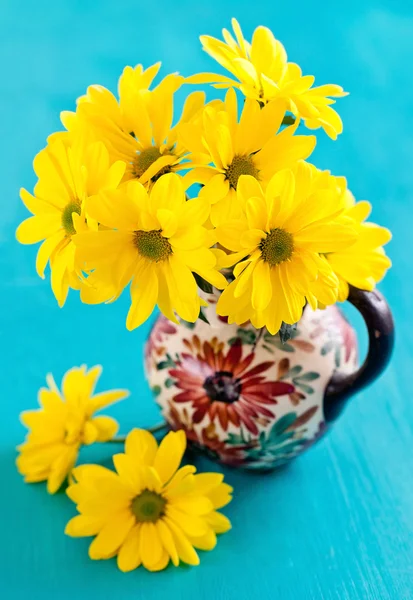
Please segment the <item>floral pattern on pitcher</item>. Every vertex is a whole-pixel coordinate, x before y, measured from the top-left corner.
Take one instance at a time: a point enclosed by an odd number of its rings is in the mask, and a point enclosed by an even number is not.
[[[205,341],[200,352],[195,355],[182,352],[177,368],[169,369],[169,374],[175,381],[175,386],[181,391],[172,398],[175,403],[190,403],[195,410],[192,415],[193,423],[200,423],[206,418],[212,423],[218,422],[225,432],[231,422],[236,427],[244,426],[252,434],[258,434],[257,421],[274,418],[273,406],[277,403],[276,397],[294,392],[294,385],[280,381],[269,381],[268,370],[274,366],[274,361],[268,361],[251,366],[255,358],[255,352],[243,353],[242,341],[238,339],[225,354],[219,346],[218,352],[210,342]]]
[[[165,418],[173,429],[183,429],[192,445],[216,460],[233,466],[265,470],[279,466],[298,455],[321,437],[325,431],[323,408],[324,390],[334,370],[350,373],[357,368],[357,346],[354,332],[337,307],[330,307],[323,311],[314,312],[307,308],[301,321],[291,340],[283,345],[277,336],[271,336],[265,329],[257,330],[250,324],[239,327],[216,319],[211,325],[199,320],[196,324],[174,325],[160,315],[152,330],[146,348],[147,377]]]

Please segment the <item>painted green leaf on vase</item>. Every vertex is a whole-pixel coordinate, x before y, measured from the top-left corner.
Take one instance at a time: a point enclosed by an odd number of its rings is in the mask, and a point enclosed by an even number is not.
[[[234,445],[238,445],[245,444],[246,442],[245,438],[241,435],[232,433],[229,433],[227,438],[226,441],[228,444]]]
[[[297,416],[296,412],[288,413],[279,419],[274,425],[270,431],[269,436],[271,439],[275,438],[289,428],[292,423],[296,420]]]
[[[308,382],[309,381],[313,381],[319,378],[320,376],[320,374],[316,372],[310,371],[308,372],[298,376],[297,379],[301,380],[299,381],[304,381]]]
[[[176,363],[168,353],[166,355],[166,360],[162,361],[157,364],[157,370],[162,370],[168,368],[172,368],[176,367]]]
[[[256,341],[256,335],[255,331],[248,329],[238,328],[236,337],[231,338],[228,342],[231,346],[240,341],[244,344],[248,344],[253,345]]]
[[[258,445],[247,450],[247,461],[258,461],[258,464],[253,466],[254,469],[273,467],[285,458],[289,458],[300,450],[301,446],[305,443],[305,439],[293,439],[296,434],[294,424],[299,422],[299,419],[294,411],[286,414],[277,421],[271,429],[269,433],[261,432],[258,439]],[[248,464],[249,467],[253,465]]]
[[[294,378],[293,381],[294,385],[299,388],[304,392],[307,394],[312,394],[314,393],[314,389],[310,386],[303,383],[301,381]]]

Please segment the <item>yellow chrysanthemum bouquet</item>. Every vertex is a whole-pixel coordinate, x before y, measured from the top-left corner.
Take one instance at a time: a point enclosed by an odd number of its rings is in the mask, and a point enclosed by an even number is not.
[[[354,200],[345,179],[320,170],[308,161],[317,141],[307,130],[323,129],[333,140],[342,132],[342,121],[331,105],[346,94],[339,85],[313,86],[315,79],[287,60],[285,49],[266,27],[257,27],[250,44],[245,39],[236,20],[232,20],[234,35],[223,29],[224,41],[202,35],[203,49],[234,77],[204,73],[185,78],[171,73],[154,85],[161,65],[126,67],[119,80],[118,98],[102,86],[92,85],[77,102],[76,111],[60,114],[65,131],[53,133],[33,161],[37,180],[33,195],[22,188],[20,197],[32,215],[17,228],[17,241],[26,244],[40,243],[35,266],[41,278],[50,263],[52,289],[60,307],[65,303],[69,289],[79,290],[82,302],[92,304],[115,301],[129,285],[132,300],[125,324],[130,331],[145,322],[157,306],[170,322],[206,320],[203,310],[209,293],[215,292],[217,315],[241,326],[247,322],[271,335],[288,336],[307,305],[316,310],[347,299],[350,286],[371,291],[391,264],[382,247],[391,239],[390,231],[367,221],[371,204]],[[198,563],[194,548],[213,549],[217,534],[229,529],[229,521],[216,510],[229,502],[231,489],[218,474],[196,474],[193,466],[178,468],[186,445],[184,433],[169,433],[159,447],[150,433],[136,429],[127,436],[124,454],[114,455],[115,472],[91,464],[74,468],[81,445],[112,440],[118,425],[106,416],[95,417],[94,412],[127,395],[122,390],[91,396],[100,370],[81,368],[67,373],[60,393],[51,377],[39,396],[41,409],[23,415],[23,422],[31,429],[18,460],[18,468],[29,482],[48,480],[48,490],[55,493],[69,473],[72,482],[67,492],[81,513],[66,526],[69,536],[97,535],[90,548],[91,558],[117,557],[120,569],[128,571],[142,564],[150,570],[160,570],[170,562]],[[212,99],[193,85],[227,89],[223,97]],[[175,117],[176,93],[183,88],[188,92],[180,118]],[[239,414],[233,411],[230,417],[239,424]],[[259,377],[249,385],[262,383]]]
[[[275,335],[283,324],[292,325],[298,321],[307,302],[315,309],[347,298],[349,283],[371,291],[391,264],[381,247],[391,238],[387,230],[365,221],[371,207],[365,202],[356,204],[343,179],[306,162],[317,142],[304,128],[323,128],[333,140],[343,129],[332,98],[346,95],[339,85],[313,87],[314,77],[303,76],[297,64],[289,63],[283,46],[265,26],[256,28],[251,44],[245,40],[237,21],[233,20],[235,38],[224,29],[224,42],[202,35],[203,48],[237,79],[206,73],[186,78],[172,73],[153,86],[161,64],[144,69],[141,65],[125,68],[119,80],[118,100],[109,90],[94,84],[78,101],[76,111],[61,113],[66,131],[52,134],[47,145],[36,157],[33,165],[38,178],[33,195],[22,189],[21,198],[33,215],[19,226],[16,238],[26,245],[44,240],[37,254],[36,268],[41,278],[49,261],[52,289],[60,306],[64,305],[69,288],[79,290],[83,303],[113,302],[130,283],[131,305],[126,321],[128,329],[135,329],[150,316],[156,304],[168,319],[195,322],[203,312],[199,288],[223,290],[217,305],[217,313],[240,325],[249,319],[256,328],[265,327]],[[228,89],[223,100],[206,101],[204,92],[190,90],[193,83]],[[174,120],[175,94],[183,85],[189,91],[179,121]]]

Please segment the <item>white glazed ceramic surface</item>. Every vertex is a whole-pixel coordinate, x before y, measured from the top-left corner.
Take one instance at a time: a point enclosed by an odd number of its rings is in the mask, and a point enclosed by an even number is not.
[[[326,387],[335,369],[345,373],[353,372],[357,367],[357,345],[354,331],[336,306],[314,312],[307,306],[294,336],[289,342],[282,344],[277,336],[272,336],[265,330],[257,330],[250,324],[242,326],[230,325],[218,318],[212,306],[206,310],[210,325],[198,319],[196,324],[173,324],[160,315],[152,330],[145,351],[147,378],[165,418],[174,429],[184,429],[189,441],[221,462],[250,469],[266,469],[278,466],[296,456],[319,438],[324,432],[323,398]]]

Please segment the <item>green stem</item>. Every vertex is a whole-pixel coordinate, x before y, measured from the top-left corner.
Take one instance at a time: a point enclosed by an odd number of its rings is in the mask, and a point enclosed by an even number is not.
[[[164,430],[168,428],[168,424],[166,422],[162,422],[148,428],[145,428],[145,430],[151,433],[156,433],[160,431]],[[108,440],[107,441],[107,442],[114,443],[124,443],[126,439],[126,436],[118,436]]]

